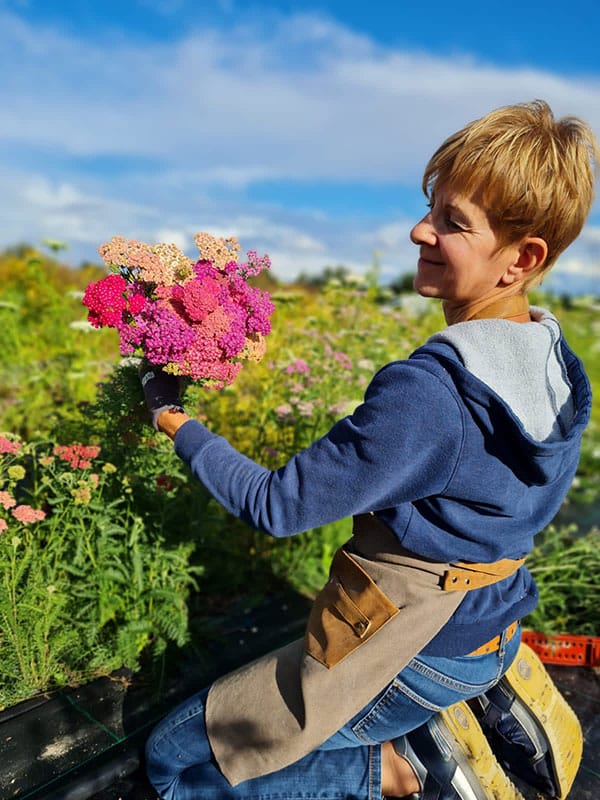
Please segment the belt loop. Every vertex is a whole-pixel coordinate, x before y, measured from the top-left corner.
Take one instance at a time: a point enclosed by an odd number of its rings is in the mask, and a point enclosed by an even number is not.
[[[502,632],[500,639],[499,654],[499,659],[503,663],[505,654],[507,642],[508,632],[508,628],[505,628]]]

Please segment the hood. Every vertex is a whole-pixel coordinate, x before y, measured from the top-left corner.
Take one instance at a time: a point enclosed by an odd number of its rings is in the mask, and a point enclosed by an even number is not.
[[[591,406],[591,390],[581,362],[567,346],[555,317],[544,309],[532,308],[532,322],[519,324],[501,319],[480,319],[455,324],[431,337],[422,349],[436,355],[453,377],[467,406],[481,428],[496,440],[503,452],[502,458],[510,462],[517,474],[526,472],[528,483],[546,483],[565,469],[565,460],[578,462],[581,434],[588,422]]]

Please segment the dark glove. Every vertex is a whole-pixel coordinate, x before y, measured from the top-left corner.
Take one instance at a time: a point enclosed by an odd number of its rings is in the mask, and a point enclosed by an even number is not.
[[[161,367],[143,361],[139,369],[139,374],[147,407],[150,413],[152,424],[155,430],[158,430],[157,420],[162,412],[169,410],[185,412],[180,402],[180,395],[181,385],[178,377],[165,372]]]

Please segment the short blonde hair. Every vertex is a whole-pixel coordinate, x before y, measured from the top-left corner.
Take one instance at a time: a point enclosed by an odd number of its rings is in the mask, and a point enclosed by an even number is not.
[[[449,186],[468,197],[475,196],[486,212],[492,228],[504,247],[530,235],[544,239],[548,247],[548,255],[542,268],[529,283],[537,283],[569,244],[578,236],[593,203],[595,172],[600,161],[600,146],[589,125],[580,118],[571,116],[556,120],[548,104],[542,100],[502,107],[472,122],[446,140],[433,155],[425,169],[422,187],[429,199],[437,184]]]

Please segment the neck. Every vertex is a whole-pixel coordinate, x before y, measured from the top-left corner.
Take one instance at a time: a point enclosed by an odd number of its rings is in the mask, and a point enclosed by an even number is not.
[[[505,291],[481,298],[475,301],[464,303],[453,303],[449,301],[443,301],[444,314],[448,325],[475,319],[495,318],[509,320],[515,322],[530,322],[529,304],[527,296],[523,294],[516,294],[514,288],[512,292]]]

